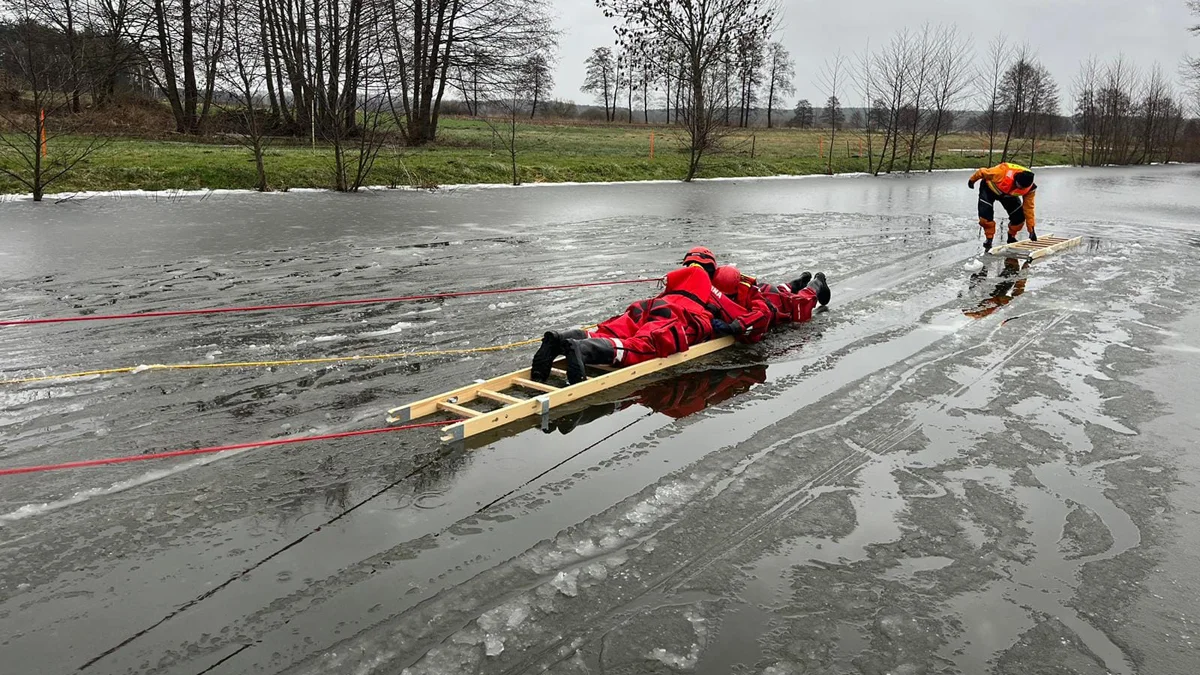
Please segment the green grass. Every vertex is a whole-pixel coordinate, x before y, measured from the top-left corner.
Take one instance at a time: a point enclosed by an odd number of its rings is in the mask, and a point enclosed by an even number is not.
[[[670,127],[537,123],[518,125],[518,164],[522,182],[580,182],[679,179],[686,175],[687,159],[680,130]],[[255,182],[253,158],[242,145],[116,138],[50,189],[51,193],[97,190],[146,189],[251,189]],[[371,185],[435,185],[512,182],[507,150],[485,123],[476,120],[444,119],[437,144],[419,149],[385,146],[367,183]],[[826,160],[817,153],[828,140],[828,131],[783,129],[734,130],[723,142],[723,150],[706,158],[700,177],[743,177],[826,173]],[[315,150],[292,139],[271,145],[264,160],[272,189],[329,188],[333,185],[333,152],[320,142]],[[986,139],[957,133],[942,140],[935,168],[968,168],[987,164]],[[833,161],[834,172],[865,171],[866,159],[857,157],[860,137],[855,131],[838,132]],[[1050,141],[1038,149],[1037,165],[1062,164],[1071,161],[1065,141]],[[10,179],[0,177],[0,194],[25,192],[24,188]],[[655,135],[655,159],[649,158],[651,132]],[[924,150],[925,161],[916,161],[914,169],[926,167],[929,150]]]

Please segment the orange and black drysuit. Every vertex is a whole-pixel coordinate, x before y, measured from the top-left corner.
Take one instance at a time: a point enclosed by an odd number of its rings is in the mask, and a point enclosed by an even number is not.
[[[973,189],[975,182],[981,182],[979,194],[979,221],[986,237],[985,248],[990,248],[990,242],[995,237],[994,202],[999,201],[1009,215],[1008,241],[1013,243],[1023,227],[1027,229],[1031,240],[1036,241],[1035,201],[1037,185],[1031,182],[1026,188],[1018,185],[1018,176],[1024,172],[1032,176],[1032,170],[1017,164],[1005,162],[991,168],[980,168],[970,178],[968,183]]]

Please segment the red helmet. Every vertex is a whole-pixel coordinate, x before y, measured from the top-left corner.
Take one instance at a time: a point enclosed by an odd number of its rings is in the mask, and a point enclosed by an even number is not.
[[[737,268],[731,265],[726,265],[718,268],[713,278],[713,284],[719,291],[727,296],[732,296],[737,293],[739,284],[741,279],[741,273]]]
[[[710,266],[715,270],[716,262],[716,258],[710,249],[703,247],[696,247],[689,250],[683,261],[683,265],[698,264],[702,266]]]

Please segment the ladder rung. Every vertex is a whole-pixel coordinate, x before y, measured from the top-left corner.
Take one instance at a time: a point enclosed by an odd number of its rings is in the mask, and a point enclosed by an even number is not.
[[[552,374],[565,379],[567,378],[567,372],[564,370],[556,368],[552,368],[550,372]]]
[[[480,397],[508,405],[521,403],[527,400],[491,390],[482,389],[477,392]]]
[[[514,378],[512,382],[515,385],[546,393],[557,391],[560,388],[552,385],[535,382],[524,378]]]
[[[481,416],[485,413],[451,403],[445,402],[438,402],[437,406],[441,411],[449,412],[468,418]]]

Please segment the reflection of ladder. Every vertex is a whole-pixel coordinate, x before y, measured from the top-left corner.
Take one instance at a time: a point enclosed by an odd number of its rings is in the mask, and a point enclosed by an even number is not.
[[[388,411],[388,423],[405,423],[439,413],[462,417],[462,421],[448,424],[443,430],[442,442],[458,441],[521,419],[537,415],[548,416],[550,410],[647,375],[718,351],[734,344],[733,337],[724,337],[690,347],[688,351],[607,372],[574,385],[558,386],[529,380],[530,368],[483,381]],[[565,383],[564,363],[561,359],[552,371],[552,375]],[[487,410],[466,406],[467,403],[491,407]],[[532,398],[521,394],[534,391]]]
[[[1082,243],[1083,237],[1077,237],[1072,239],[1060,238],[1050,235],[1039,238],[1037,242],[1027,240],[992,248],[991,253],[997,255],[1013,255],[1030,259],[1037,259],[1059,251],[1077,246]]]

